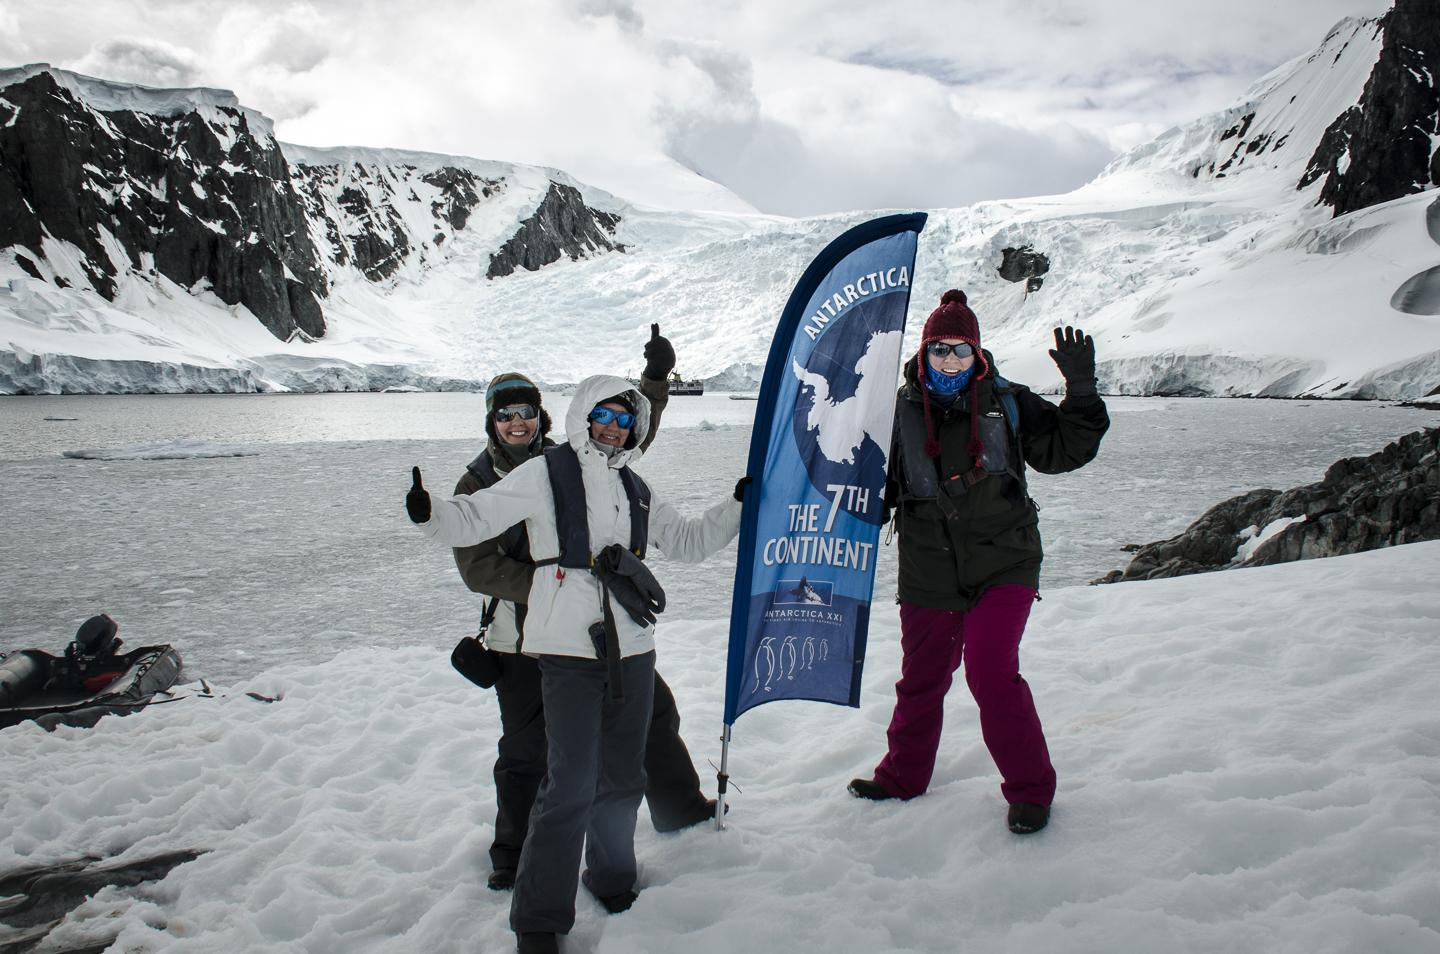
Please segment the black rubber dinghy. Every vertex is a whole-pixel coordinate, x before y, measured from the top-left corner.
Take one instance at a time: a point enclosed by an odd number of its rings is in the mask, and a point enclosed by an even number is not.
[[[177,682],[183,663],[177,651],[169,645],[147,646],[119,654],[120,639],[115,638],[116,624],[107,615],[88,619],[61,657],[36,649],[20,650],[0,658],[0,729],[31,719],[50,731],[59,725],[92,727],[105,715],[125,715],[147,706],[157,694],[165,693]]]

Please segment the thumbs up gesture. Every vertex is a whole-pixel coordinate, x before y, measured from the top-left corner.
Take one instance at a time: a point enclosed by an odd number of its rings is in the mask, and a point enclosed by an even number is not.
[[[647,362],[642,376],[652,380],[666,380],[676,364],[676,353],[670,341],[660,334],[658,322],[651,326],[652,335],[644,348],[643,354]]]
[[[406,508],[411,521],[417,524],[425,523],[430,520],[432,511],[430,497],[427,491],[422,486],[420,469],[416,466],[412,471],[413,484],[406,497]]]

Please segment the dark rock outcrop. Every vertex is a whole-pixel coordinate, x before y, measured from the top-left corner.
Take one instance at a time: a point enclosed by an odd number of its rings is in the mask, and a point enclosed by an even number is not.
[[[1139,547],[1129,566],[1092,582],[1105,583],[1180,576],[1241,566],[1248,567],[1354,553],[1400,544],[1440,539],[1440,428],[1411,433],[1369,457],[1341,459],[1332,465],[1321,482],[1284,491],[1257,489],[1214,506],[1179,536]],[[1273,523],[1288,519],[1294,521],[1255,547],[1244,561],[1237,559],[1242,544]]]
[[[491,255],[487,278],[491,279],[512,274],[518,266],[532,272],[545,265],[558,261],[563,253],[573,261],[597,252],[623,251],[625,247],[612,241],[620,219],[616,215],[592,209],[585,205],[578,189],[552,181],[546,195],[532,216],[522,222],[518,230],[501,248]]]
[[[1440,185],[1440,150],[1432,146],[1440,116],[1440,21],[1433,0],[1397,0],[1394,6],[1378,23],[1384,32],[1381,51],[1358,104],[1337,118],[1326,131],[1298,186],[1303,189],[1325,175],[1319,201],[1333,208],[1337,216],[1418,192],[1431,185]]]
[[[330,164],[299,162],[291,164],[292,181],[303,202],[323,255],[338,268],[353,264],[369,282],[382,282],[392,278],[412,259],[423,265],[432,253],[465,227],[476,207],[503,189],[503,179],[486,179],[469,170],[447,166],[422,175],[414,165],[392,165],[354,161]],[[417,228],[415,221],[429,224]],[[407,204],[419,207],[405,210]]]
[[[244,109],[220,105],[161,114],[127,109],[95,110],[43,69],[0,92],[0,248],[22,246],[30,251],[28,272],[41,277],[49,239],[70,243],[81,252],[79,266],[95,291],[114,300],[123,271],[162,275],[192,291],[210,290],[228,305],[245,305],[276,337],[285,340],[299,332],[316,339],[325,333],[324,315],[318,300],[328,293],[303,208],[291,186],[286,161],[268,131],[252,129]]]
[[[998,269],[998,274],[1005,280],[1013,283],[1023,281],[1027,282],[1027,292],[1036,292],[1043,286],[1043,275],[1049,272],[1050,262],[1044,254],[1035,252],[1033,246],[1027,244],[1017,248],[1006,248],[1002,250],[1002,263]]]

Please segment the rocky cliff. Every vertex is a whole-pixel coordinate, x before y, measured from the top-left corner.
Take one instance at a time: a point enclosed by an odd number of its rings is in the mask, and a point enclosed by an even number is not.
[[[1104,583],[1171,577],[1238,567],[1257,566],[1344,554],[1440,538],[1440,428],[1411,433],[1369,457],[1341,459],[1332,465],[1321,482],[1284,491],[1258,489],[1217,504],[1179,536],[1138,547],[1130,565],[1093,582]]]
[[[1433,0],[1397,0],[1393,8],[1378,22],[1384,36],[1380,54],[1358,103],[1335,119],[1323,136],[1298,187],[1302,189],[1325,177],[1319,201],[1332,207],[1338,216],[1440,185],[1440,89],[1440,15]]]
[[[412,164],[351,161],[325,163],[297,162],[291,165],[291,180],[303,200],[315,241],[331,269],[356,268],[367,281],[382,282],[394,277],[408,261],[421,266],[430,262],[456,234],[464,230],[475,208],[504,189],[504,177],[486,178],[471,171],[446,165],[426,172]]]
[[[326,330],[320,301],[328,290],[299,200],[290,184],[286,162],[262,118],[239,107],[232,96],[186,97],[90,81],[99,97],[85,97],[77,77],[40,66],[5,71],[0,97],[0,248],[16,247],[16,262],[33,276],[61,284],[86,284],[113,301],[127,275],[162,275],[192,292],[211,291],[226,305],[244,304],[277,338],[288,339],[297,332],[317,338]],[[123,92],[137,91],[126,104]]]
[[[336,284],[353,280],[379,284],[420,277],[426,268],[444,260],[461,232],[485,245],[489,279],[556,262],[624,249],[614,239],[620,216],[588,207],[575,186],[543,178],[544,170],[383,150],[309,149],[278,144],[267,119],[241,106],[231,93],[205,89],[163,90],[107,82],[39,65],[0,71],[0,250],[11,249],[15,263],[32,277],[62,287],[90,288],[114,303],[130,279],[153,283],[160,275],[194,294],[212,293],[227,306],[244,306],[279,340],[322,338],[327,329],[322,303]],[[483,237],[466,233],[478,208],[489,201],[503,203]],[[523,187],[511,180],[523,170]],[[495,168],[490,175],[470,166]]]
[[[548,192],[533,215],[521,223],[519,229],[491,258],[486,278],[494,278],[511,274],[518,266],[533,271],[557,261],[564,255],[572,261],[598,253],[625,249],[612,241],[620,217],[586,208],[578,189],[551,181]]]

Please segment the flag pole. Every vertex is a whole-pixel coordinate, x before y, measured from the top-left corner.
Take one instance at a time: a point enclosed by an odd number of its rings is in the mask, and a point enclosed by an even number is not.
[[[722,733],[722,749],[720,766],[717,772],[718,791],[714,827],[716,831],[724,830],[724,818],[726,811],[726,797],[728,785],[728,752],[731,736],[731,724],[725,722]]]

